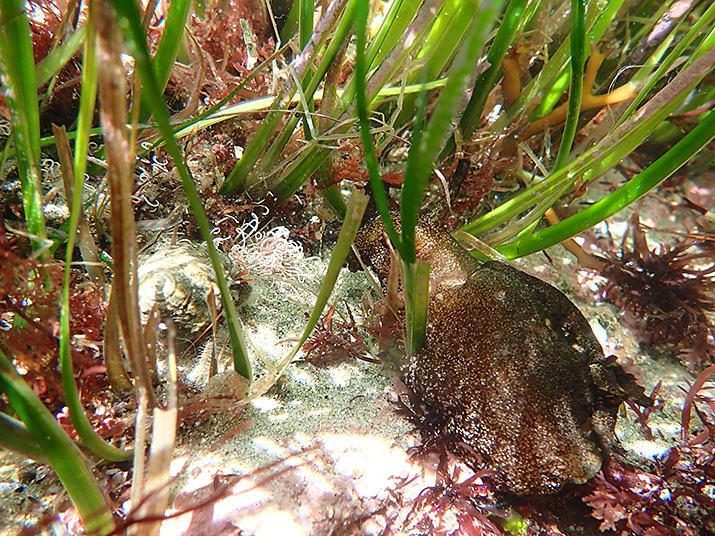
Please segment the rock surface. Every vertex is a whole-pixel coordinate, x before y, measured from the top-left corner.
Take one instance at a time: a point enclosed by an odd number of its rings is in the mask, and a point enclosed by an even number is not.
[[[206,328],[211,320],[211,316],[207,300],[209,295],[213,294],[216,306],[220,311],[221,305],[220,294],[215,275],[206,247],[189,243],[182,243],[175,245],[160,246],[152,255],[140,261],[138,270],[139,286],[139,304],[144,324],[153,306],[157,305],[162,318],[172,318],[180,334],[185,336],[196,335]],[[232,272],[230,261],[220,254],[227,274]]]

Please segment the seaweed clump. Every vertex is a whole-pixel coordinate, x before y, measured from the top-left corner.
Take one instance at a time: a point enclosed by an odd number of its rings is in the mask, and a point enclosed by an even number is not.
[[[655,459],[651,470],[636,467],[614,456],[594,480],[592,492],[581,499],[592,509],[591,515],[600,521],[601,532],[614,531],[620,534],[646,534],[654,536],[697,535],[715,535],[715,501],[712,495],[712,480],[715,473],[715,460],[712,441],[693,441],[688,445],[673,447],[660,458]]]
[[[23,257],[17,244],[11,245],[5,236],[0,236],[0,306],[0,344],[6,352],[13,356],[15,365],[27,382],[48,407],[71,437],[77,437],[65,407],[59,363],[59,305],[62,286],[62,265]],[[70,324],[72,364],[80,382],[83,402],[92,408],[89,417],[97,433],[103,437],[118,436],[124,433],[126,427],[123,416],[126,404],[117,403],[109,386],[101,356],[102,332],[105,316],[105,306],[99,287],[80,283],[73,277],[70,292]],[[7,411],[6,402],[0,399],[0,410]]]
[[[498,507],[496,495],[491,479],[493,473],[487,470],[480,470],[470,473],[465,466],[455,462],[461,457],[454,454],[467,451],[475,460],[484,461],[480,454],[446,430],[446,423],[443,417],[421,404],[416,394],[404,384],[398,381],[398,389],[404,392],[393,400],[397,413],[405,418],[414,426],[411,433],[419,432],[422,443],[411,448],[412,460],[425,460],[432,455],[437,457],[434,485],[425,487],[409,504],[410,509],[403,523],[402,529],[417,530],[416,534],[448,535],[453,534],[500,536],[504,533],[499,526],[510,514]],[[502,522],[496,525],[490,518],[501,518]],[[462,470],[467,470],[467,475],[462,475]]]
[[[628,234],[624,238],[619,252],[600,259],[605,263],[601,274],[609,280],[602,291],[602,296],[625,310],[627,323],[637,329],[643,342],[647,344],[664,344],[674,347],[687,366],[694,367],[703,362],[713,362],[715,355],[715,326],[707,314],[715,312],[715,260],[712,253],[704,249],[695,249],[703,243],[694,239],[680,240],[671,246],[661,245],[651,250],[636,211],[631,220],[629,226],[633,246],[630,250],[624,245]]]
[[[340,319],[335,317],[337,300],[327,313],[322,316],[313,333],[304,344],[303,348],[306,354],[305,361],[316,365],[340,359],[357,359],[372,363],[380,362],[367,356],[366,343],[365,339],[358,329],[359,328],[349,307],[346,302],[347,319]]]

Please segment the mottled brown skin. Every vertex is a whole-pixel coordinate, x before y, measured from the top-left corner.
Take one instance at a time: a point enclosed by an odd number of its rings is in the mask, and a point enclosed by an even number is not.
[[[548,284],[498,261],[478,262],[437,225],[422,220],[417,230],[418,257],[431,263],[429,313],[426,339],[421,350],[402,365],[404,380],[426,406],[446,419],[446,430],[481,454],[495,473],[497,485],[514,494],[554,493],[569,483],[585,483],[597,473],[613,440],[617,410],[629,389],[644,405],[650,402],[625,372],[610,359],[606,359],[586,319],[564,294]],[[370,263],[384,286],[389,270],[389,255],[380,221],[374,221],[364,226],[355,243],[362,257]]]

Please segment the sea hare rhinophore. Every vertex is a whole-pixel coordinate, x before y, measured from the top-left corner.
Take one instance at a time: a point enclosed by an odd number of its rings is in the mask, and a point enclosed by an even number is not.
[[[515,494],[553,493],[570,483],[585,483],[599,471],[613,438],[618,406],[629,397],[646,406],[652,403],[629,375],[611,358],[606,358],[586,319],[562,292],[546,283],[499,261],[479,262],[438,225],[422,220],[417,229],[417,257],[431,262],[428,324],[424,346],[402,364],[403,379],[425,405],[445,420],[446,431],[476,450],[495,473],[498,487]],[[364,225],[355,243],[362,257],[373,267],[384,286],[389,272],[390,256],[380,218]]]

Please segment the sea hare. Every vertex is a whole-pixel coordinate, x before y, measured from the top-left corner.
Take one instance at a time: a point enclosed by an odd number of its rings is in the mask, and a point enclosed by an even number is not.
[[[431,263],[428,324],[424,346],[402,364],[403,379],[428,409],[445,419],[445,431],[478,452],[495,475],[495,481],[501,489],[516,494],[555,493],[569,483],[585,483],[599,471],[613,439],[618,406],[628,398],[645,405],[652,404],[630,374],[625,373],[613,358],[606,358],[585,317],[565,295],[549,284],[498,261],[478,262],[436,223],[423,220],[417,227],[417,256]],[[388,276],[390,255],[380,218],[364,225],[355,243],[363,259],[370,264],[384,285]],[[466,462],[476,465],[475,457],[465,449]]]

